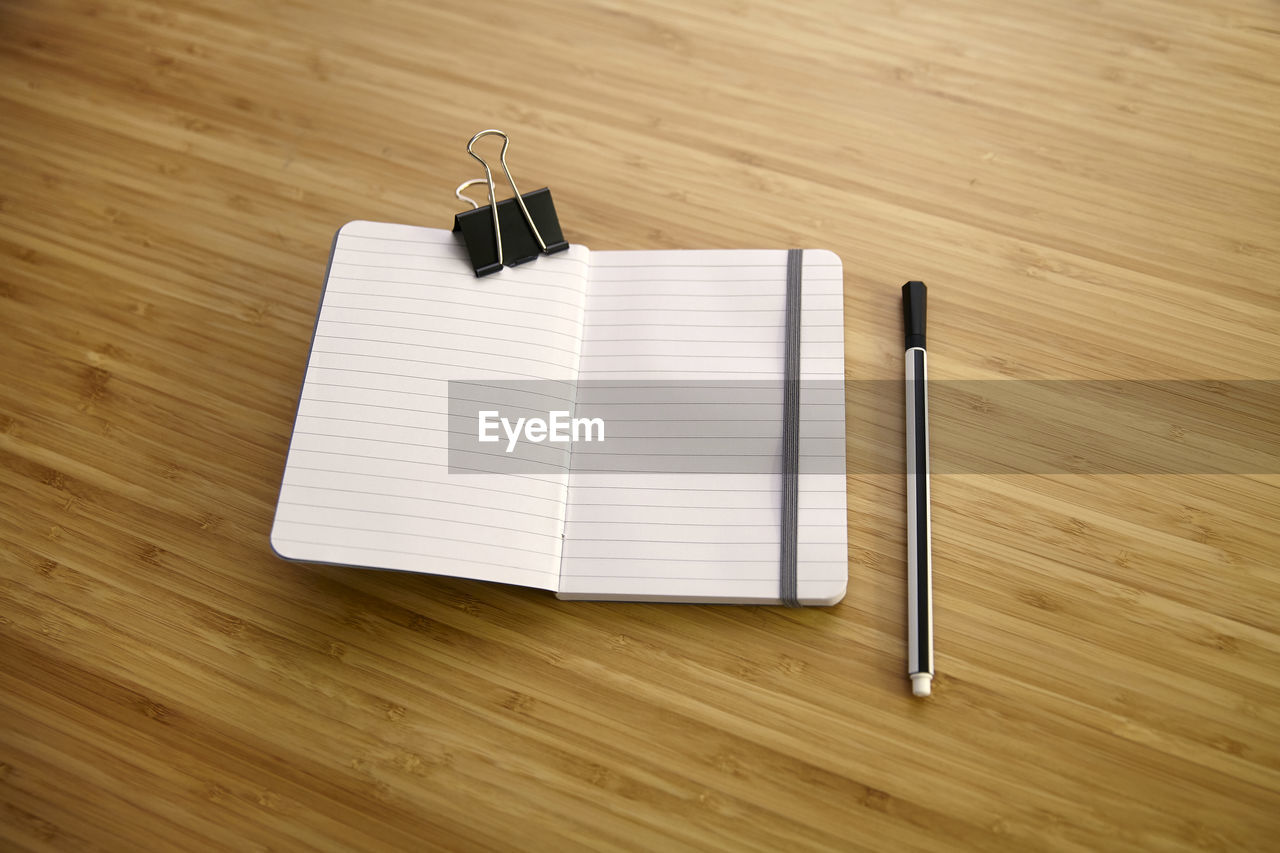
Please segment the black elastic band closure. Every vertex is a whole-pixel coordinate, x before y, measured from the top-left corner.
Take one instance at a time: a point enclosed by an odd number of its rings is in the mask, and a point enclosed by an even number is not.
[[[803,250],[793,249],[788,251],[786,292],[784,381],[782,493],[780,573],[780,602],[789,607],[799,607],[797,584],[798,486],[799,460],[801,297]]]

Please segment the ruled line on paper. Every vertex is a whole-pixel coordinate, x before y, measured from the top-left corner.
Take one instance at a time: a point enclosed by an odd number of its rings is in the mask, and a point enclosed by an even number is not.
[[[314,352],[353,356],[370,357],[400,362],[408,362],[441,366],[468,366],[470,359],[445,361],[412,357],[409,353],[459,353],[469,356],[474,355],[474,349],[462,347],[448,347],[435,344],[405,344],[389,340],[341,338],[317,333],[314,340],[344,340],[349,345],[356,344],[348,349],[313,349]],[[526,355],[488,353],[488,359],[510,359],[522,363],[544,364],[556,368],[564,368],[563,360],[534,358]]]
[[[384,324],[325,318],[320,321],[326,325],[353,326],[363,328],[376,328],[390,330],[402,330],[417,333],[428,332],[453,335],[459,337],[465,337],[471,340],[507,341],[508,337],[490,336],[449,332],[436,332],[436,330],[425,329],[419,324],[406,326],[400,325]],[[528,345],[574,354],[578,351],[578,347],[568,347],[545,343],[532,343]],[[379,339],[377,338],[359,338],[349,335],[347,339]],[[380,335],[381,339],[387,339]]]
[[[352,555],[342,559],[334,560],[326,559],[323,553],[311,560],[317,562],[332,562],[356,565],[371,565],[362,555],[366,552],[392,554],[415,558],[415,565],[423,558],[445,557],[450,559],[452,568],[471,566],[481,566],[500,570],[503,575],[522,573],[542,578],[553,577],[557,574],[517,564],[468,559],[456,560],[451,555],[425,551],[414,551],[367,545],[352,546],[344,542],[333,542],[294,538],[286,535],[273,536],[273,543],[285,543],[309,546],[318,546]],[[377,568],[394,568],[407,571],[419,570],[393,565],[381,565]],[[473,575],[486,580],[500,580],[496,577]],[[528,583],[528,580],[509,580],[508,583]],[[529,583],[535,586],[543,586],[543,583]],[[470,577],[474,573],[468,572],[465,576]],[[286,525],[291,522],[282,522]]]
[[[492,473],[490,468],[467,468],[460,466],[442,466],[439,461],[427,462],[399,457],[389,457],[352,453],[345,451],[296,447],[291,452],[295,450],[299,453],[315,453],[326,456],[358,459],[374,462],[385,462],[394,463],[398,466],[419,466],[426,469],[423,476],[451,467],[462,473],[473,470],[477,473]],[[545,480],[547,476],[541,476],[534,474],[504,473],[503,478],[519,478],[535,481]],[[460,482],[450,479],[433,481],[445,485],[454,485],[461,487]],[[447,452],[439,458],[447,459]],[[553,479],[559,480],[563,478],[557,476]],[[501,482],[504,480],[494,480],[491,482]]]
[[[419,495],[396,492],[342,489],[326,486],[327,491],[384,496],[395,494],[403,497],[428,499],[443,503],[455,503],[461,506],[473,506],[477,505],[494,506],[495,500],[491,495],[516,495],[523,499],[560,502],[557,495],[532,494],[527,487],[516,490],[469,484],[461,485],[469,496],[473,492],[487,493],[475,496],[475,500],[445,501],[436,496],[435,487],[449,481],[427,479],[417,476],[413,477],[371,473],[367,471],[321,468],[293,463],[288,470],[295,479],[303,472],[331,474],[341,474],[357,478],[366,477],[404,482],[421,489],[431,489],[431,495]],[[314,484],[299,482],[295,480],[286,481],[284,485],[296,485],[309,486]],[[546,517],[547,512],[525,513],[536,517]],[[511,513],[519,510],[506,509]],[[460,486],[455,480],[454,486]]]
[[[468,545],[487,550],[516,551],[554,557],[555,549],[542,550],[470,538],[445,536],[438,530],[428,533],[414,533],[393,528],[377,527],[366,525],[341,525],[329,519],[319,522],[300,521],[295,519],[283,519],[287,522],[299,526],[310,526],[328,530],[345,530],[363,533],[385,534],[426,540],[438,543],[454,543]],[[283,505],[311,509],[342,509],[288,502]],[[427,519],[438,523],[441,519]]]
[[[495,307],[481,302],[457,300],[399,293],[374,293],[355,290],[346,290],[334,288],[331,294],[326,291],[326,305],[338,308],[346,308],[411,316],[410,312],[403,307],[378,303],[377,300],[397,300],[403,302],[426,303],[455,309],[454,313],[438,315],[445,318],[476,319],[493,326],[503,326],[503,322],[492,320],[494,315],[510,314],[515,317],[532,316],[546,317],[574,325],[579,319],[566,311],[556,312],[544,311],[531,307],[511,306]],[[466,317],[467,312],[458,309],[476,309],[471,312],[479,317]],[[541,327],[534,326],[531,330],[539,331]]]
[[[441,284],[440,279],[449,273],[437,269],[408,267],[385,268],[413,273],[405,276],[380,276],[358,277],[331,273],[329,281],[352,284],[367,283],[393,288],[404,284],[403,298],[422,298],[421,293],[431,292],[431,301],[439,301],[446,294],[457,293],[473,297],[481,291],[477,291],[474,276],[465,277],[459,274],[459,285]],[[551,291],[563,291],[570,294],[576,294],[577,288],[541,282],[535,292],[521,292],[512,299],[560,304],[563,296],[554,295]],[[347,292],[377,295],[365,290],[347,290],[343,288],[335,288],[335,292]],[[424,282],[426,275],[431,278],[430,285]]]
[[[366,495],[381,498],[395,497],[402,500],[424,501],[441,506],[455,506],[474,508],[475,504],[469,501],[444,500],[433,495],[411,495],[354,489],[339,489],[329,486],[320,486],[289,480],[283,484],[297,489],[322,488],[328,493]],[[290,503],[318,508],[323,506],[365,512],[394,515],[420,519],[426,517],[419,513],[409,514],[370,509],[365,505],[354,507],[348,507],[317,504],[308,504],[298,501],[281,501],[281,503]],[[504,507],[500,508],[490,504],[490,508],[499,509],[503,513],[515,513],[545,519],[545,513],[533,513]],[[519,494],[509,492],[505,494]]]

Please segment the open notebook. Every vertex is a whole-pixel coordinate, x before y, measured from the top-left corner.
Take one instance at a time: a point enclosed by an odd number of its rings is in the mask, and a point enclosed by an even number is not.
[[[454,234],[443,230],[359,221],[344,225],[335,239],[271,535],[272,548],[286,559],[456,576],[548,589],[563,598],[779,604],[791,581],[783,567],[783,388],[788,252],[769,250],[592,252],[582,245],[478,280]],[[797,252],[799,283],[799,477],[793,516],[794,600],[809,605],[835,604],[845,593],[847,576],[842,268],[838,257],[827,251]],[[475,415],[491,405],[475,395],[487,388],[526,394],[527,412],[564,412],[585,422],[581,441],[537,441],[538,433],[498,426],[491,415],[483,445]],[[603,441],[591,443],[588,414],[602,425]]]

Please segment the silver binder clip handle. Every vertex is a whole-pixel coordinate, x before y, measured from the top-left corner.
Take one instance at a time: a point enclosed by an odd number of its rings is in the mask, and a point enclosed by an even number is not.
[[[467,196],[463,195],[463,191],[474,185],[486,183],[485,179],[481,178],[467,180],[455,189],[455,197],[462,201],[470,203],[473,209],[479,209],[480,205],[479,203]]]
[[[494,135],[502,137],[503,142],[500,154],[500,161],[505,174],[514,194],[515,199],[542,251],[547,252],[547,246],[525,204],[516,185],[505,160],[505,155],[509,142],[508,136],[499,129],[485,129],[474,135],[468,143],[467,152],[482,165],[485,171],[485,180],[488,190],[488,199],[493,221],[497,253],[497,261],[500,266],[504,263],[501,233],[495,188],[490,167],[485,160],[474,152],[473,145],[484,136]]]

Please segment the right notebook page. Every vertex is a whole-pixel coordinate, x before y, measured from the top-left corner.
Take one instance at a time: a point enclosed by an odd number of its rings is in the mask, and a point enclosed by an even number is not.
[[[600,418],[605,423],[605,441],[573,444],[559,587],[560,598],[777,604],[779,600],[782,501],[783,392],[788,252],[780,250],[591,252],[575,416]],[[801,272],[800,377],[800,467],[798,509],[797,594],[801,604],[834,604],[844,595],[847,583],[843,310],[843,280],[840,259],[829,251],[804,250]]]

